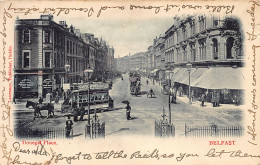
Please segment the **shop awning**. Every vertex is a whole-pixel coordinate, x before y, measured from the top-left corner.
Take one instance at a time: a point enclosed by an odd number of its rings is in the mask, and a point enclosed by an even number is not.
[[[171,78],[172,81],[175,82],[175,79],[179,76],[184,72],[185,72],[185,68],[176,68],[174,69],[174,72]],[[175,69],[176,69],[176,73],[175,70]]]
[[[197,80],[208,68],[198,68],[195,70],[193,70],[193,73],[191,70],[190,81],[191,83]],[[186,79],[185,79],[180,83],[184,84],[189,85],[189,78],[187,75]]]
[[[206,70],[196,81],[192,82],[191,81],[191,86],[196,87],[198,87],[208,89],[244,89],[243,84],[243,83],[245,79],[243,75],[242,68],[222,67],[214,67]]]
[[[181,72],[183,73],[181,74],[177,77],[175,78],[175,82],[183,83],[181,82],[183,81],[187,78],[189,77],[189,73],[187,69],[188,68],[181,68],[185,71]],[[197,69],[195,68],[191,68],[190,74],[191,73],[192,73]]]
[[[154,70],[150,72],[153,74],[154,74],[158,71],[160,70],[158,69],[154,69]]]
[[[174,68],[173,72],[174,74],[178,72],[181,68]]]

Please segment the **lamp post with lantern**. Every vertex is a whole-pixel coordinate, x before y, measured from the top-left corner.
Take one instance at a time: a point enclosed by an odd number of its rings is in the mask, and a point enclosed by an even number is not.
[[[68,80],[68,74],[70,70],[70,66],[71,67],[69,64],[66,64],[65,67],[65,83],[66,83],[70,82]]]
[[[189,94],[188,92],[189,98],[189,103],[192,104],[191,99],[191,92],[190,79],[190,74],[192,66],[192,64],[191,63],[187,63],[186,66],[188,71],[189,77]]]
[[[88,82],[88,121],[87,128],[87,132],[90,136],[90,74],[93,73],[93,70],[89,69],[85,69],[87,70],[84,70],[84,73],[87,78]]]
[[[168,98],[169,112],[169,124],[171,124],[171,101],[170,97],[171,93],[171,83],[170,86],[168,93]],[[166,72],[168,75],[168,76],[170,80],[170,73],[171,73],[168,69]],[[170,82],[171,81],[169,81],[169,82]]]
[[[63,85],[64,93],[65,94],[64,99],[67,98],[67,93],[69,89],[70,88],[68,84],[69,82],[69,78],[68,77],[70,76],[68,76],[70,69],[71,66],[67,63],[66,65],[65,63],[65,81],[64,79],[66,86]]]

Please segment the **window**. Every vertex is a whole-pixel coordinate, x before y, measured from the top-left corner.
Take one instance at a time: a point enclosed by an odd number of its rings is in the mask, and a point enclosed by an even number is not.
[[[172,52],[172,61],[170,62],[174,62],[174,49]]]
[[[51,35],[50,31],[45,31],[44,34],[44,43],[51,43],[51,38],[50,33]]]
[[[69,46],[69,41],[67,41],[67,53],[69,53],[69,49],[70,45]]]
[[[29,68],[30,66],[30,51],[23,51],[23,65],[22,63],[23,67],[24,68]]]
[[[180,50],[178,47],[177,52],[177,62],[180,62],[181,61]]]
[[[205,17],[203,16],[202,15],[199,19],[199,21],[200,31],[204,30],[206,26]]]
[[[24,30],[23,41],[25,43],[30,43],[30,30]]]
[[[212,39],[213,45],[213,55],[214,59],[218,59],[218,42],[216,38],[214,38]]]
[[[193,20],[190,24],[191,35],[194,35],[195,33],[195,24]]]
[[[73,54],[75,54],[75,45],[73,41],[73,47],[72,45],[73,50]]]
[[[218,17],[215,17],[214,15],[213,20],[213,27],[217,27],[219,25],[219,21]]]
[[[234,38],[230,37],[229,37],[226,42],[226,58],[228,59],[232,59],[234,54],[235,54],[234,49]]]
[[[54,67],[58,67],[58,63],[57,59],[60,59],[58,58],[59,54],[55,53],[54,58],[54,64],[53,62],[54,66]]]
[[[195,61],[196,59],[196,49],[195,44],[192,44],[191,47],[191,61]]]
[[[205,60],[206,58],[206,46],[205,41],[200,41],[200,60]]]
[[[184,41],[187,37],[186,27],[183,27],[182,32],[183,30],[183,39]]]
[[[188,61],[187,56],[186,46],[184,46],[183,49],[183,62],[187,62]]]
[[[70,40],[70,54],[72,54],[72,42]]]
[[[44,64],[45,68],[50,68],[51,66],[51,52],[45,52],[44,57]]]
[[[177,31],[177,44],[179,41],[179,31]]]

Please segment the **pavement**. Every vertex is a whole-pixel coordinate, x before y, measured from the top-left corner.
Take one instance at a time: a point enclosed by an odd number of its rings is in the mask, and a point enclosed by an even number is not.
[[[98,113],[98,117],[101,122],[105,122],[106,126],[106,139],[114,136],[137,135],[154,136],[154,122],[162,119],[163,107],[168,119],[169,113],[168,95],[162,94],[161,89],[162,88],[158,83],[153,84],[151,80],[147,86],[146,82],[147,78],[142,76],[141,81],[141,95],[137,96],[130,96],[129,76],[126,73],[123,80],[119,79],[114,80],[112,89],[109,92],[110,96],[114,99],[114,105],[115,107],[113,111]],[[213,124],[220,126],[241,126],[243,122],[243,117],[244,115],[242,109],[244,109],[243,105],[239,106],[223,104],[219,107],[212,107],[211,103],[205,102],[205,106],[201,107],[199,101],[195,101],[191,104],[186,96],[182,97],[177,97],[177,104],[171,104],[171,118],[176,130],[176,136],[184,136],[185,124],[192,126],[209,126]],[[55,105],[55,113],[58,117],[48,119],[46,118],[33,120],[33,110],[25,108],[25,103],[19,103],[15,104],[14,109],[16,125],[18,126],[23,124],[31,128],[39,128],[43,126],[48,127],[65,127],[66,119],[60,111],[60,108],[62,101]],[[81,138],[85,136],[85,128],[87,123],[86,116],[84,121],[74,122],[73,129],[74,138]],[[127,120],[126,115],[125,104],[121,104],[124,99],[130,102],[132,120]],[[156,98],[147,98],[146,94],[151,88],[155,91]]]

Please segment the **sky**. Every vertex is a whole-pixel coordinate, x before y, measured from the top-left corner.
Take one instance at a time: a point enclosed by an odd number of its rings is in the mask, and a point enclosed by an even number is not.
[[[106,18],[108,17],[100,18],[88,18],[81,16],[68,17],[64,17],[60,16],[58,17],[54,15],[53,18],[56,23],[59,23],[59,21],[66,21],[68,26],[73,25],[76,29],[80,29],[80,33],[92,33],[98,38],[106,41],[109,46],[114,48],[115,52],[114,57],[116,58],[125,56],[129,54],[132,55],[136,53],[143,52],[147,51],[148,47],[153,44],[153,39],[161,34],[163,35],[167,29],[171,27],[173,23],[173,17],[151,17],[147,18],[139,17],[124,17]],[[19,17],[19,19],[36,19],[40,18],[40,15],[36,16],[32,16]]]
[[[136,53],[143,52],[147,51],[148,47],[153,44],[153,39],[161,34],[164,34],[167,29],[172,26],[173,22],[172,16],[167,18],[159,18],[139,19],[127,18],[129,19],[124,18],[108,19],[107,18],[101,19],[85,19],[86,21],[82,18],[75,18],[71,19],[67,18],[62,19],[70,26],[72,24],[76,29],[80,29],[80,33],[92,33],[100,39],[105,40],[107,44],[114,48],[115,52],[114,57],[116,58],[125,56],[130,53],[132,55]],[[56,18],[54,16],[54,21],[58,23],[58,22],[62,20],[60,17]]]

